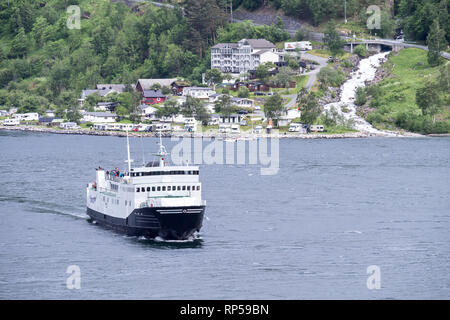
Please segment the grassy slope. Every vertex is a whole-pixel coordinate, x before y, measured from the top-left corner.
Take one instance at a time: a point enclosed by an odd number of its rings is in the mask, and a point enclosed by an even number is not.
[[[415,102],[415,97],[416,91],[419,87],[423,87],[425,83],[428,79],[434,79],[439,75],[438,67],[429,67],[427,60],[427,53],[419,49],[411,48],[400,51],[397,55],[392,54],[384,67],[390,69],[393,76],[383,80],[378,84],[382,91],[382,96],[377,100],[381,103],[377,110],[382,113],[387,120],[394,119],[396,115],[402,112],[406,112],[420,115],[421,111]],[[448,118],[450,106],[447,106],[439,118],[443,120]],[[380,127],[385,127],[382,123]]]

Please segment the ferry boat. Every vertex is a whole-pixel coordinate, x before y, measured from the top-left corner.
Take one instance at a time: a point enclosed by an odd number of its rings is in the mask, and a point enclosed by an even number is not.
[[[166,240],[186,240],[192,236],[201,229],[207,201],[202,200],[198,166],[171,166],[166,159],[167,154],[160,135],[159,140],[159,151],[156,155],[160,160],[150,162],[140,167],[132,168],[131,165],[129,140],[127,131],[128,170],[122,173],[118,169],[107,171],[101,167],[96,169],[96,180],[87,186],[87,213],[93,221],[99,224],[131,236],[143,236],[149,238],[161,237]]]

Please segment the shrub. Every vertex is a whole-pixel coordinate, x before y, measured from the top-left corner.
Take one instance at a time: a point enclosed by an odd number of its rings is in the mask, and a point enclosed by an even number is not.
[[[355,104],[359,106],[363,105],[367,102],[367,98],[366,93],[364,87],[358,87],[356,91]]]
[[[358,55],[359,57],[363,58],[367,56],[367,51],[365,46],[361,44],[359,45],[357,45],[354,49],[354,53]]]

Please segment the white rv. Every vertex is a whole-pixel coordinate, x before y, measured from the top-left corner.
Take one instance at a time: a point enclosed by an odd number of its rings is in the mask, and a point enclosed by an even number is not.
[[[4,120],[3,125],[8,126],[13,126],[20,125],[20,120],[16,118],[9,118]]]
[[[289,128],[289,132],[293,132],[306,133],[306,129],[304,128],[303,124],[299,123],[291,123]]]

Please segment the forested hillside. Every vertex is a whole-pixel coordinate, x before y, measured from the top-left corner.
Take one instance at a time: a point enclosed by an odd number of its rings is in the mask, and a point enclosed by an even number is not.
[[[82,89],[92,87],[99,83],[134,83],[137,78],[148,78],[178,76],[201,80],[201,75],[209,66],[208,50],[215,40],[217,28],[224,25],[223,12],[214,1],[193,1],[184,17],[180,9],[172,10],[157,8],[149,4],[143,4],[133,11],[126,4],[95,0],[49,0],[45,1],[19,0],[13,1],[1,0],[0,8],[0,105],[19,107],[19,110],[33,111],[54,106],[62,109],[74,106]],[[66,23],[69,15],[66,11],[67,6],[77,4],[81,9],[81,29],[68,29]]]
[[[183,77],[195,84],[200,83],[202,73],[210,68],[210,47],[217,42],[235,42],[243,38],[264,38],[275,43],[290,39],[282,21],[272,26],[254,26],[249,22],[228,24],[230,0],[187,0],[175,5],[175,9],[158,8],[147,2],[131,8],[123,3],[112,3],[108,0],[0,0],[0,105],[3,109],[17,106],[20,112],[40,111],[51,108],[60,111],[76,107],[81,91],[86,88],[92,88],[98,83],[134,83],[139,78]],[[347,15],[361,20],[368,5],[380,3],[393,21],[395,13],[398,22],[412,38],[424,40],[428,34],[429,25],[437,18],[449,37],[448,0],[401,0],[397,1],[347,0]],[[341,1],[327,0],[275,0],[257,1],[235,0],[233,4],[234,8],[244,7],[253,10],[263,5],[274,10],[278,9],[289,15],[302,19],[309,19],[318,24],[333,18],[343,17],[343,7]],[[81,10],[81,29],[69,29],[66,24],[70,14],[65,10],[71,5],[78,5]],[[122,103],[128,108],[133,107],[128,96],[128,103]]]
[[[450,42],[450,22],[448,9],[450,6],[450,0],[346,0],[346,6],[347,18],[365,25],[367,18],[366,12],[368,7],[372,5],[378,5],[382,10],[382,23],[393,23],[397,20],[397,27],[402,28],[410,40],[426,40],[431,25],[437,17],[442,28],[446,30],[447,37],[447,41]],[[344,0],[237,0],[233,0],[234,8],[242,7],[248,10],[254,10],[266,6],[271,6],[275,9],[279,9],[285,14],[306,21],[310,21],[314,26],[327,21],[330,19],[338,19],[344,17]]]

